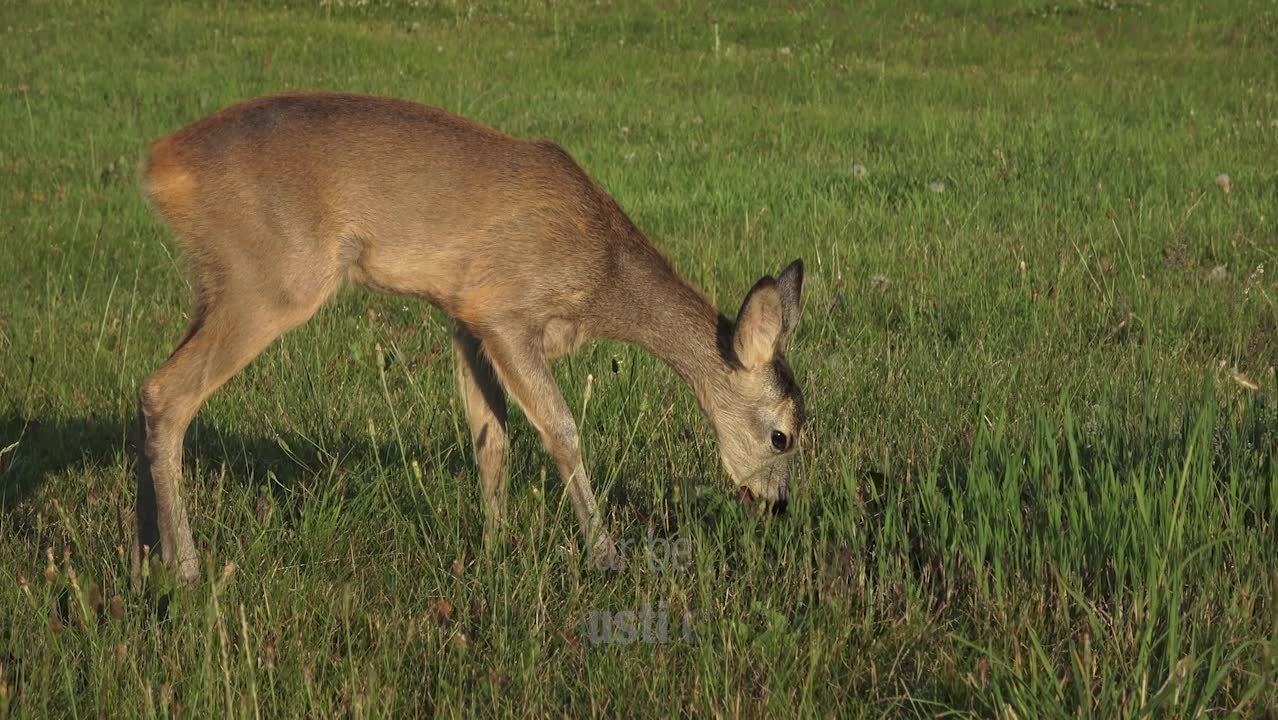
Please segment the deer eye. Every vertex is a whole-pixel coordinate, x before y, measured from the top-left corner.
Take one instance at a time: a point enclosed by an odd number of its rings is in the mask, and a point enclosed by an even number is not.
[[[778,452],[782,452],[788,449],[789,439],[786,434],[778,430],[774,430],[771,434],[771,443],[774,449]]]

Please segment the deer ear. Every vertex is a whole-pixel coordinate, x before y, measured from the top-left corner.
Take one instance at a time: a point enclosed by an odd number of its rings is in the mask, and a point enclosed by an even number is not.
[[[782,329],[779,344],[779,351],[783,353],[788,346],[788,341],[800,317],[802,288],[804,279],[804,266],[801,259],[796,259],[781,272],[777,279],[777,283],[781,305]]]
[[[783,304],[777,281],[768,275],[757,282],[747,295],[737,317],[733,341],[737,357],[747,369],[753,369],[771,361],[776,355],[783,332]]]

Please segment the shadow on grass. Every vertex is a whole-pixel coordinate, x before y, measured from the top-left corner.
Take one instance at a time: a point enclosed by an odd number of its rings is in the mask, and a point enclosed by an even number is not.
[[[87,419],[48,421],[37,418],[25,418],[13,412],[0,417],[0,450],[6,451],[0,458],[0,507],[4,513],[9,514],[49,478],[76,468],[102,467],[125,449],[125,427],[119,423]]]
[[[401,457],[430,458],[445,463],[448,475],[457,476],[475,472],[469,448],[459,448],[453,435],[439,436],[427,445],[406,441],[402,447],[392,439],[374,442],[365,434],[332,438],[327,449],[317,448],[299,436],[264,427],[260,434],[244,435],[221,430],[196,418],[184,439],[184,473],[189,483],[192,467],[226,467],[225,476],[219,480],[231,488],[265,484],[263,478],[273,475],[273,491],[301,486],[316,475],[325,475],[333,466],[367,467],[380,466],[397,473]],[[127,467],[131,486],[137,454],[137,422],[124,423],[117,420],[76,419],[43,420],[10,413],[0,417],[0,449],[10,448],[0,459],[0,512],[10,516],[48,481],[67,475],[107,468]]]
[[[393,436],[372,439],[366,434],[336,433],[322,439],[319,447],[302,435],[266,424],[253,434],[226,431],[197,416],[184,438],[183,482],[188,491],[198,482],[203,492],[253,493],[295,519],[304,503],[316,490],[350,499],[375,490],[383,472],[402,477],[388,484],[393,489],[385,499],[404,515],[433,514],[429,499],[424,501],[402,459],[415,460],[429,486],[441,475],[466,485],[463,490],[473,498],[473,507],[461,511],[475,514],[473,543],[480,544],[484,523],[479,521],[483,511],[477,470],[468,439],[461,446],[452,432],[421,438],[420,432],[406,435],[402,446]],[[35,518],[40,490],[52,482],[61,490],[73,487],[77,477],[126,473],[124,503],[131,509],[136,501],[137,423],[87,418],[49,420],[26,418],[13,411],[0,415],[0,449],[14,446],[0,458],[0,518],[7,526],[6,533],[24,533]],[[549,457],[534,438],[512,439],[508,484],[511,492],[533,480],[530,469],[550,464]],[[643,498],[631,496],[620,482],[598,497],[608,507],[641,513],[648,506]],[[561,481],[552,469],[547,492],[561,492]],[[521,421],[511,434],[531,435],[533,430]],[[87,492],[96,492],[86,483]]]

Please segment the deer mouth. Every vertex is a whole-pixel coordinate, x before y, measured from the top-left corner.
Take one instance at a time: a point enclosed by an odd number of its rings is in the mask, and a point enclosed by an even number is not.
[[[758,514],[769,514],[773,516],[786,516],[788,509],[788,499],[784,492],[775,500],[766,501],[761,504],[757,502],[757,497],[751,489],[743,485],[738,487],[736,494],[737,499],[750,507],[752,511]]]

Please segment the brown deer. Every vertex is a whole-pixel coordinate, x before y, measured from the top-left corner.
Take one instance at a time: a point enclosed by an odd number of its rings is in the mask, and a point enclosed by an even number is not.
[[[454,318],[457,372],[490,522],[500,522],[505,502],[507,435],[506,392],[515,398],[558,466],[593,556],[607,558],[614,552],[581,458],[578,429],[547,363],[594,337],[637,343],[664,360],[688,383],[719,439],[723,464],[745,500],[783,509],[788,497],[791,463],[804,422],[804,401],[784,356],[799,315],[803,272],[801,260],[752,286],[733,324],[679,276],[613,200],[563,149],[551,142],[516,139],[448,112],[403,100],[346,94],[305,94],[269,96],[234,105],[154,142],[143,172],[148,201],[181,238],[192,274],[194,303],[189,325],[171,356],[141,387],[135,573],[157,544],[165,565],[184,581],[197,577],[198,561],[180,491],[183,437],[200,404],[281,334],[305,322],[346,279],[376,290],[424,298]]]

